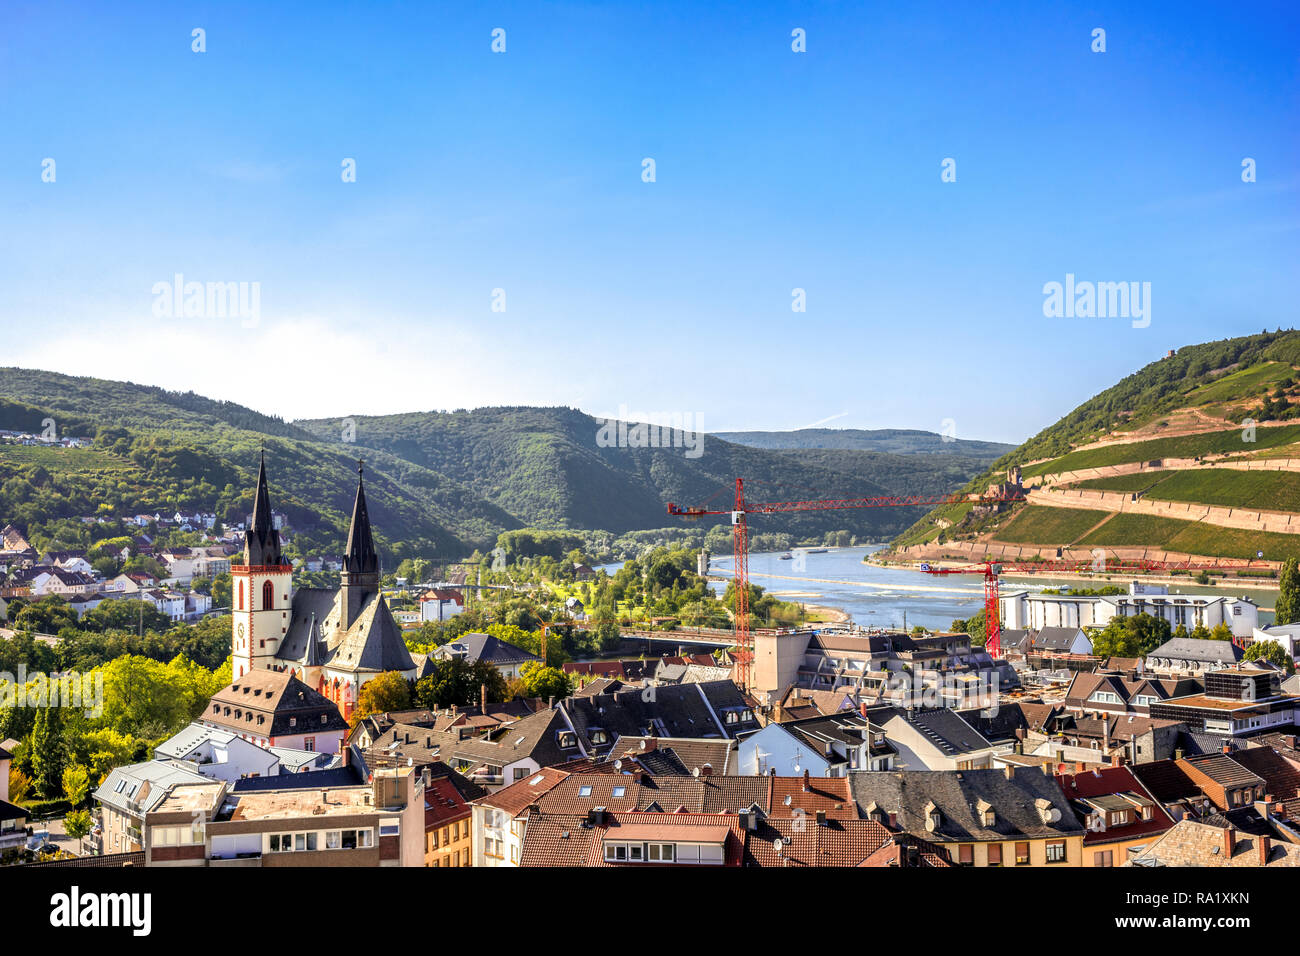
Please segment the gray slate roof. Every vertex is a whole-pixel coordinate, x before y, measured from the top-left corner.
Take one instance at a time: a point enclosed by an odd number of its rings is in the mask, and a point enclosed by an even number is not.
[[[1149,653],[1148,658],[1177,659],[1220,664],[1230,664],[1241,660],[1243,650],[1231,641],[1186,638],[1174,638]]]
[[[1070,804],[1053,777],[1033,768],[1017,770],[1010,779],[1003,770],[850,772],[850,787],[861,813],[873,802],[884,814],[896,813],[898,825],[908,832],[939,843],[1076,835],[1084,832]],[[925,807],[932,801],[941,815],[938,829],[928,831]],[[985,826],[976,809],[985,800],[995,813],[993,826]],[[1040,810],[1055,811],[1058,819],[1048,823]]]

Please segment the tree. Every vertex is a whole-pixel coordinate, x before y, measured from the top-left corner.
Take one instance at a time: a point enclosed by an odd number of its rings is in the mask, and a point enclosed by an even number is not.
[[[480,661],[471,664],[460,658],[439,662],[436,672],[418,681],[416,685],[416,700],[419,706],[431,709],[441,709],[453,706],[470,706],[478,704],[482,688],[486,687],[487,699],[491,702],[500,702],[505,698],[507,691],[506,680],[496,668],[488,662]]]
[[[67,757],[67,745],[62,733],[62,715],[61,708],[46,706],[38,709],[33,731],[31,756],[37,789],[45,798],[55,798],[61,793],[62,777]]]
[[[520,668],[520,682],[524,696],[547,699],[567,697],[571,691],[570,679],[561,669],[543,666],[538,662],[528,662]]]
[[[1093,637],[1093,654],[1102,657],[1112,656],[1121,657],[1143,657],[1170,639],[1171,629],[1168,621],[1145,613],[1134,616],[1113,618],[1108,625]]]
[[[357,706],[352,715],[353,724],[371,714],[405,710],[411,707],[411,683],[398,671],[388,671],[380,674],[363,685],[358,696]]]
[[[73,807],[79,807],[84,803],[90,786],[89,774],[86,768],[80,765],[75,764],[67,767],[63,772],[62,777],[63,792]]]
[[[1218,623],[1209,633],[1209,639],[1219,641],[1232,641],[1233,635],[1229,626],[1224,623]]]
[[[15,803],[20,803],[26,799],[30,793],[34,782],[16,766],[10,766],[8,776],[9,800]]]
[[[80,848],[81,842],[91,832],[93,821],[89,811],[82,809],[74,809],[67,814],[64,819],[64,829],[68,836],[77,840]]]
[[[1274,664],[1283,668],[1286,674],[1290,675],[1295,673],[1295,665],[1292,659],[1278,642],[1273,640],[1263,640],[1252,643],[1244,652],[1243,658],[1248,661],[1263,660]]]
[[[1289,558],[1284,563],[1280,574],[1278,595],[1275,604],[1275,624],[1281,625],[1294,623],[1300,620],[1300,562],[1295,558]]]

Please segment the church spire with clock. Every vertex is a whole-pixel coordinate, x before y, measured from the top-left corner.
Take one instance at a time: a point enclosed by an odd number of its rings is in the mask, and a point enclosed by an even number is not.
[[[285,670],[275,658],[287,633],[292,589],[292,569],[282,555],[279,532],[274,525],[263,453],[260,463],[253,510],[245,533],[244,564],[231,567],[232,637],[232,661],[233,677],[238,678],[256,669]]]

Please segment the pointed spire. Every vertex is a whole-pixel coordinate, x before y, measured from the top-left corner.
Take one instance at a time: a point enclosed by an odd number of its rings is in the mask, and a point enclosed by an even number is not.
[[[344,563],[344,572],[350,574],[377,574],[379,570],[377,553],[375,549],[364,491],[363,472],[363,463],[358,460],[358,484],[347,541]]]
[[[278,531],[275,530],[270,502],[265,463],[264,447],[260,456],[259,470],[253,511],[248,530],[245,534],[245,563],[252,566],[267,565],[280,565],[284,563],[281,555]]]

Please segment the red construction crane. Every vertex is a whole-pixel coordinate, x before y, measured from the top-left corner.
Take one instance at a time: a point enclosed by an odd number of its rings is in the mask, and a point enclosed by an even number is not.
[[[919,506],[929,507],[966,501],[989,503],[1023,500],[1021,495],[984,497],[967,494],[887,496],[771,502],[748,502],[744,495],[743,479],[737,478],[735,482],[735,503],[733,509],[683,508],[671,502],[666,506],[668,515],[695,519],[707,516],[730,515],[733,526],[735,621],[736,645],[749,652],[750,659],[737,662],[740,686],[748,688],[754,646],[749,625],[747,543],[747,515],[858,508]]]
[[[1092,560],[1046,561],[1021,562],[1017,561],[987,562],[949,567],[939,567],[924,563],[918,568],[923,572],[936,575],[965,574],[982,574],[984,578],[986,648],[995,659],[1001,657],[999,607],[999,576],[1005,572],[1057,573],[1066,574],[1120,574],[1186,571],[1228,572],[1251,568],[1253,563],[1246,561],[1232,564],[1187,562],[1163,562],[1147,560],[1112,560],[1099,555]]]

